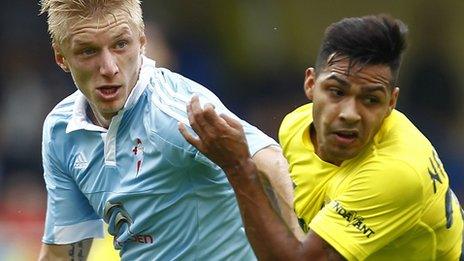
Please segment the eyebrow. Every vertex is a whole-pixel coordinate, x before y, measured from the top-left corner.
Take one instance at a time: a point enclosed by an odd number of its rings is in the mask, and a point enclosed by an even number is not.
[[[79,46],[88,45],[92,43],[91,41],[86,40],[74,39],[72,42],[72,46]]]
[[[130,31],[125,29],[124,30],[120,32],[120,33],[113,37],[113,39],[115,39],[122,38],[122,37],[131,35]]]
[[[72,45],[78,47],[82,46],[91,45],[93,41],[89,40],[73,39],[73,41]],[[112,39],[118,39],[122,38],[131,34],[130,31],[125,28],[122,31],[114,36],[112,36]]]
[[[361,88],[362,92],[371,92],[380,91],[386,94],[387,87],[385,85],[381,84],[373,84],[375,85],[370,85],[362,86]],[[350,88],[351,86],[350,82],[340,77],[335,74],[333,74],[328,77],[324,80],[334,80],[338,82],[341,86],[343,88]]]
[[[361,87],[362,91],[365,92],[373,92],[380,91],[384,93],[386,93],[386,86],[382,85],[368,85],[370,86],[365,86]]]
[[[351,84],[346,80],[337,76],[338,75],[332,74],[324,80],[327,80],[325,81],[330,80],[334,80],[338,82],[343,87],[347,88],[350,87]]]

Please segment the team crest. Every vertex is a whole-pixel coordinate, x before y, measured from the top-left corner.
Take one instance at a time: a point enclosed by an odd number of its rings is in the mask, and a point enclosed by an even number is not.
[[[143,162],[143,145],[140,139],[138,137],[136,140],[136,144],[132,150],[132,151],[134,154],[136,161],[135,168],[136,172],[136,176],[138,175],[141,169]]]

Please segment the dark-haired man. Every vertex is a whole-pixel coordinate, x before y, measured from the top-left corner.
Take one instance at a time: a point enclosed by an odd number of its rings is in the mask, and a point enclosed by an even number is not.
[[[255,165],[248,152],[242,128],[236,120],[224,115],[217,116],[212,106],[200,107],[196,97],[188,107],[190,124],[200,138],[193,138],[181,124],[180,129],[186,139],[224,169],[236,193],[247,234],[258,257],[264,260],[344,260],[458,260],[461,253],[463,227],[462,214],[458,201],[449,187],[447,174],[432,145],[403,114],[394,110],[399,92],[397,82],[399,65],[405,46],[406,26],[401,22],[386,15],[344,19],[333,24],[326,30],[315,68],[306,69],[305,94],[313,102],[297,109],[286,116],[280,128],[279,138],[290,165],[290,171],[295,187],[295,209],[303,228],[308,234],[306,240],[299,243],[273,211],[260,185]]]

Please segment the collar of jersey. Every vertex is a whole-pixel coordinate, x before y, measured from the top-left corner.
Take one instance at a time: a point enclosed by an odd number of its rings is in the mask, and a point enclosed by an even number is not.
[[[66,129],[66,134],[78,130],[85,130],[92,131],[107,132],[107,129],[96,125],[92,123],[89,119],[86,114],[87,101],[84,95],[79,91],[77,91],[77,96],[75,101],[72,115]],[[146,88],[150,78],[150,74],[144,72],[151,68],[155,67],[155,61],[152,60],[143,55],[142,56],[142,65],[140,71],[138,80],[127,99],[123,108],[117,113],[119,114],[133,107],[137,102]]]

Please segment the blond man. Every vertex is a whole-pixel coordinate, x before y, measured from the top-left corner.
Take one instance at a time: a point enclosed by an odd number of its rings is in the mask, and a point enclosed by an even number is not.
[[[246,238],[235,197],[223,171],[187,142],[177,130],[178,122],[189,124],[185,106],[194,94],[203,102],[212,103],[217,110],[234,118],[215,95],[200,85],[166,69],[156,67],[155,62],[142,54],[146,45],[140,0],[41,0],[42,13],[48,13],[48,23],[56,62],[63,71],[70,73],[78,90],[59,103],[46,118],[43,130],[43,165],[48,194],[47,216],[40,260],[86,259],[93,238],[103,236],[102,220],[109,224],[109,234],[114,235],[114,245],[123,260],[254,260],[255,256]],[[287,217],[291,216],[291,183],[288,177],[286,163],[276,142],[248,123],[242,121],[253,159],[276,190],[282,212]]]

